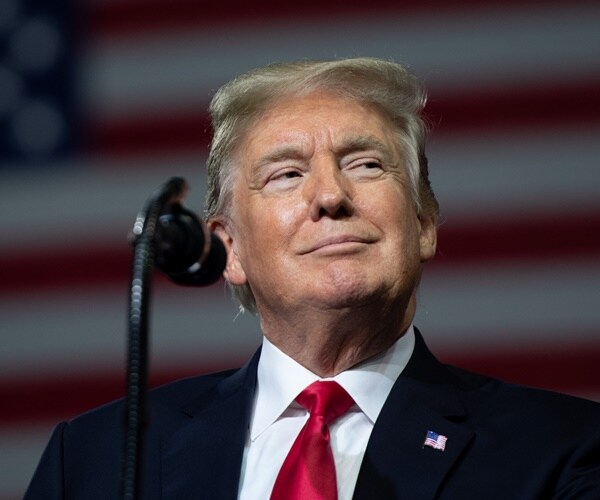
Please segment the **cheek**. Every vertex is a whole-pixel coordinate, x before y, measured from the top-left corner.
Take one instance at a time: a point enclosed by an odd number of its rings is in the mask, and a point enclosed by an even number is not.
[[[412,205],[406,201],[406,197],[400,186],[398,186],[394,183],[391,185],[382,183],[375,189],[366,190],[361,195],[359,200],[357,196],[356,204],[359,209],[361,215],[372,221],[385,232],[392,232],[399,231],[405,226],[410,224],[409,218],[415,214]]]
[[[400,258],[404,261],[412,254],[418,257],[420,251],[419,228],[419,224],[417,216],[412,204],[399,202],[380,203],[371,207],[363,213],[368,213],[367,217],[377,226],[390,246],[388,249],[396,258]]]
[[[277,254],[284,252],[296,234],[301,223],[301,216],[302,210],[289,200],[269,200],[266,204],[263,199],[260,204],[248,205],[245,211],[239,215],[239,226],[242,230],[239,245],[240,255],[244,261],[249,258],[253,260],[258,259],[270,265]]]
[[[272,219],[272,224],[278,228],[284,236],[291,237],[296,231],[298,227],[302,222],[305,217],[305,210],[303,205],[293,200],[284,199],[273,207]]]
[[[270,200],[261,206],[260,211],[256,209],[252,210],[253,216],[251,221],[252,227],[259,228],[259,230],[273,245],[284,245],[290,238],[294,236],[305,217],[305,211],[302,205],[296,200],[290,197]]]

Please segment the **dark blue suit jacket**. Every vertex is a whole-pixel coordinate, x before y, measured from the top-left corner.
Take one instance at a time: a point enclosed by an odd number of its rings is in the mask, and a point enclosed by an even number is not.
[[[354,495],[355,499],[567,499],[600,499],[600,405],[589,401],[508,384],[444,365],[435,360],[418,333],[415,351],[409,363],[395,384],[374,427],[363,461]],[[152,391],[149,398],[151,411],[144,449],[142,498],[170,500],[203,499],[235,499],[256,381],[258,352],[245,366],[237,370],[183,380]],[[120,499],[119,480],[124,415],[122,403],[116,402],[95,410],[57,427],[43,456],[25,498],[29,500],[79,499],[86,500]],[[445,451],[422,445],[428,429],[447,437]]]

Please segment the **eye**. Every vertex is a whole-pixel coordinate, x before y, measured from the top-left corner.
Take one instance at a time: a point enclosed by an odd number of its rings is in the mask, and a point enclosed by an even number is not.
[[[293,169],[284,169],[273,174],[269,179],[269,181],[276,181],[293,179],[299,177],[301,177],[301,173],[297,170]]]
[[[263,186],[267,192],[276,192],[287,191],[296,187],[303,177],[303,171],[296,167],[283,167],[274,170],[271,174],[266,177]]]
[[[362,166],[367,169],[378,169],[382,168],[381,164],[375,161],[371,161],[363,164]]]
[[[364,158],[351,162],[346,168],[349,175],[361,178],[373,178],[377,177],[382,173],[384,168],[382,162],[373,158]]]

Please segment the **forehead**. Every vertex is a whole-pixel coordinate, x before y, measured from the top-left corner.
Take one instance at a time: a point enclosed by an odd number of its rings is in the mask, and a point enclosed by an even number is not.
[[[376,144],[394,151],[397,147],[396,131],[391,120],[375,107],[346,97],[339,96],[326,92],[316,92],[308,95],[290,96],[279,99],[270,105],[268,109],[250,123],[241,138],[240,147],[246,155],[253,153],[259,153],[265,149],[286,147],[290,144],[297,148],[314,148],[316,143],[326,144],[332,147],[343,147],[344,143],[365,147]]]

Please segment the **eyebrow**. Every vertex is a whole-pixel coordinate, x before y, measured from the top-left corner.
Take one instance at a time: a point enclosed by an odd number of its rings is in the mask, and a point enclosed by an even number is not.
[[[275,163],[291,159],[303,159],[305,155],[302,150],[302,147],[295,145],[284,145],[276,148],[257,160],[256,166],[261,167],[273,163]]]
[[[385,163],[391,165],[395,163],[393,152],[387,144],[375,136],[370,135],[366,136],[350,136],[342,140],[342,144],[334,150],[338,158],[354,152],[361,151],[375,150],[381,154]]]
[[[395,164],[394,156],[388,145],[377,137],[371,135],[365,136],[356,135],[358,136],[349,136],[343,139],[340,146],[334,148],[334,153],[340,158],[353,152],[362,151],[375,150],[381,154],[385,163],[391,165]],[[305,153],[300,145],[289,144],[280,146],[258,159],[255,166],[259,168],[269,164],[294,159],[301,160],[305,158]]]

